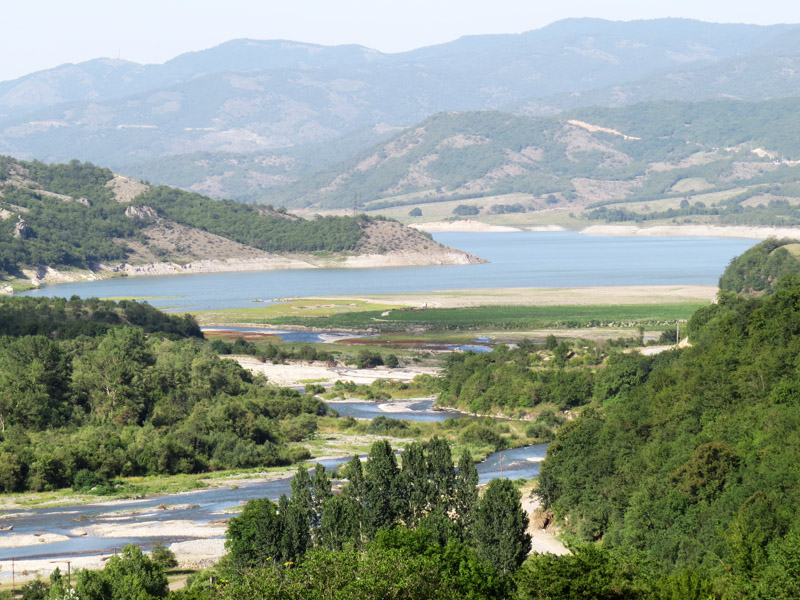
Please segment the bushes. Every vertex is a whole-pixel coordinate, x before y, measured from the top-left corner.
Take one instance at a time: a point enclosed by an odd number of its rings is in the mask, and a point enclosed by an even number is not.
[[[464,429],[459,436],[459,440],[463,442],[492,446],[496,450],[500,450],[504,448],[505,444],[501,435],[493,428],[489,424],[482,422],[473,422]]]
[[[72,489],[77,492],[82,492],[91,490],[93,488],[106,488],[108,484],[108,480],[99,473],[84,468],[76,472],[73,478]]]
[[[372,419],[366,430],[366,434],[381,435],[398,437],[403,435],[409,429],[409,425],[404,421],[385,417],[384,415],[379,415]]]
[[[374,368],[378,366],[382,366],[384,362],[382,355],[380,353],[366,349],[362,349],[358,354],[355,360],[356,366],[360,369]]]

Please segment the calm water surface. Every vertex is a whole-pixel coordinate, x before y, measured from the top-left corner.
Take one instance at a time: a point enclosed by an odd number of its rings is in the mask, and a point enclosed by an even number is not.
[[[126,278],[88,283],[47,286],[26,295],[98,297],[157,297],[149,301],[152,305],[176,311],[253,307],[255,299],[269,300],[286,297],[370,293],[396,293],[456,289],[514,287],[565,287],[611,285],[716,284],[720,275],[731,259],[758,242],[751,239],[699,237],[623,237],[589,236],[574,232],[520,232],[516,233],[438,233],[433,237],[443,244],[471,252],[488,260],[489,264],[450,266],[379,268],[373,269],[325,269]]]

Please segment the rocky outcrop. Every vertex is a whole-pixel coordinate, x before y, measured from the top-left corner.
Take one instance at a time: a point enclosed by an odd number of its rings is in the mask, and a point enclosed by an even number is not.
[[[24,240],[33,237],[33,231],[31,228],[21,216],[18,216],[18,221],[14,229],[14,238],[18,238]]]
[[[160,217],[154,208],[147,206],[141,206],[129,205],[125,211],[125,216],[131,218],[138,218],[145,221],[150,222],[157,220]]]

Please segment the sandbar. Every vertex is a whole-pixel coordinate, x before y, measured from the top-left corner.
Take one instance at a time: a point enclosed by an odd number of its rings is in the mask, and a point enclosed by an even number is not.
[[[741,226],[693,225],[662,225],[647,227],[642,227],[631,225],[595,225],[582,230],[582,234],[590,235],[621,236],[689,236],[745,238],[754,239],[781,238],[800,239],[800,228],[783,227]]]
[[[605,286],[558,288],[536,288],[532,287],[451,290],[411,293],[326,296],[318,299],[345,301],[357,300],[382,304],[396,304],[416,307],[439,308],[466,308],[484,306],[606,306],[701,302],[713,302],[719,290],[716,286],[704,285],[643,285],[639,286]]]
[[[432,368],[406,367],[395,369],[384,368],[366,369],[361,369],[346,367],[333,367],[327,366],[323,363],[301,364],[276,364],[264,363],[256,358],[249,356],[229,356],[251,372],[265,375],[271,383],[280,386],[292,386],[301,385],[305,382],[326,383],[333,383],[338,380],[345,381],[352,381],[357,384],[369,385],[378,379],[390,379],[400,381],[410,381],[419,374],[437,375],[440,369]]]

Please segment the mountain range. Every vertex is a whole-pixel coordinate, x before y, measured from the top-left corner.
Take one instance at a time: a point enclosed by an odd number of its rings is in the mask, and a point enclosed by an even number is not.
[[[295,193],[294,186],[395,136],[419,127],[418,123],[438,113],[500,110],[518,115],[550,116],[584,106],[623,106],[642,101],[671,99],[702,100],[726,98],[756,101],[800,95],[800,27],[793,25],[760,26],[707,23],[682,19],[618,22],[595,19],[569,19],[523,34],[469,36],[448,43],[396,54],[387,54],[356,45],[329,47],[289,41],[235,40],[207,50],[184,54],[161,65],[143,65],[120,60],[102,59],[57,67],[0,84],[0,153],[49,161],[89,160],[144,179],[183,187],[215,196],[277,203]]]

